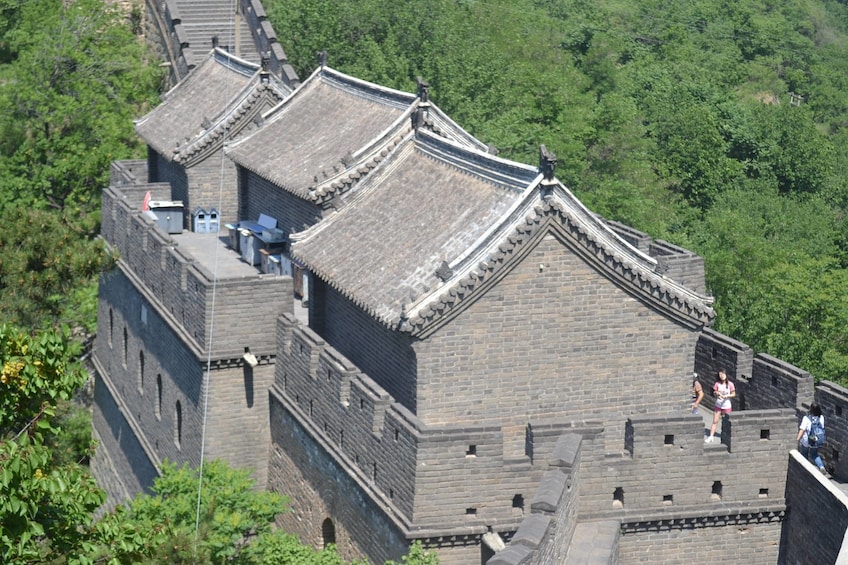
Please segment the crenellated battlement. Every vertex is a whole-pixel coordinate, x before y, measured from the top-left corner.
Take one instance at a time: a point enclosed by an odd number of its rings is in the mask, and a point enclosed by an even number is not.
[[[169,199],[168,184],[156,183],[123,187],[111,187],[103,191],[102,208],[102,234],[107,243],[120,254],[119,266],[157,310],[172,323],[199,357],[205,358],[214,317],[225,322],[216,333],[212,354],[217,357],[241,357],[248,347],[256,356],[269,356],[275,352],[275,316],[268,316],[268,304],[279,313],[293,311],[292,283],[290,278],[264,274],[242,262],[237,256],[226,249],[222,237],[217,234],[166,234],[156,223],[155,219],[140,210],[145,195],[149,190],[154,198]],[[212,306],[213,291],[215,298],[214,313]]]
[[[458,529],[469,534],[494,523],[504,532],[513,531],[527,511],[532,490],[545,471],[559,437],[567,432],[598,439],[588,451],[594,453],[603,450],[603,425],[599,422],[533,422],[524,429],[524,456],[516,458],[504,445],[510,441],[510,431],[497,426],[429,427],[308,327],[299,323],[293,315],[282,315],[278,322],[279,349],[277,353],[275,383],[272,394],[333,457],[379,504],[391,508],[398,525],[405,531],[433,532],[437,529],[457,533],[456,516],[465,514],[469,519]],[[502,480],[506,476],[515,492],[498,489],[484,493],[472,486],[486,480]],[[445,496],[434,497],[434,492]]]

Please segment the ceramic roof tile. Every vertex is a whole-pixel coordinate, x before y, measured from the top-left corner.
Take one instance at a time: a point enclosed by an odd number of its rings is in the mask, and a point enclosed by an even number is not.
[[[307,79],[294,94],[266,116],[266,123],[255,133],[228,147],[226,153],[238,164],[289,191],[305,197],[310,189],[343,171],[350,156],[376,139],[409,111],[416,99],[415,95],[377,86],[321,67]]]
[[[310,269],[357,302],[376,317],[388,323],[398,317],[404,305],[441,283],[436,273],[445,261],[451,261],[464,252],[509,209],[536,175],[535,169],[515,163],[511,164],[483,154],[469,151],[432,136],[419,134],[406,140],[403,146],[366,180],[356,196],[336,215],[303,234],[303,239],[292,246],[294,255],[307,263]]]
[[[216,120],[251,82],[255,82],[260,67],[239,59],[220,50],[215,50],[185,78],[164,95],[162,103],[136,123],[136,131],[145,142],[159,153],[169,159],[173,159],[175,149],[196,137],[215,124]]]

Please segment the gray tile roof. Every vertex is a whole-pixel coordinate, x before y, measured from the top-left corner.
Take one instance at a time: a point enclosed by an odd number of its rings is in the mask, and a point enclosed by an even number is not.
[[[340,211],[307,231],[294,235],[293,254],[314,272],[377,318],[389,324],[397,320],[404,306],[442,283],[437,272],[443,263],[453,261],[494,225],[521,196],[523,190],[537,175],[535,168],[498,159],[481,152],[472,151],[425,131],[408,136],[394,154],[369,176]]]
[[[185,162],[197,153],[211,146],[221,146],[227,132],[231,134],[239,128],[233,126],[240,120],[252,118],[251,107],[258,106],[254,112],[262,110],[262,105],[257,103],[264,97],[271,99],[275,105],[292,91],[273,75],[267,76],[265,81],[261,80],[259,66],[240,59],[220,49],[215,49],[185,78],[164,95],[162,103],[136,122],[136,131],[147,144],[168,160]]]
[[[645,302],[692,327],[709,324],[714,316],[711,300],[662,275],[655,260],[628,243],[588,209],[549,172],[476,152],[422,130],[407,137],[398,149],[365,179],[340,211],[301,233],[292,235],[292,254],[315,274],[386,325],[421,336],[511,263],[523,245],[534,245],[546,232],[556,232],[560,238],[571,239],[570,246],[596,268]]]
[[[236,142],[229,144],[225,151],[236,163],[285,190],[305,199],[318,203],[325,203],[346,191],[372,170],[412,128],[411,116],[420,106],[424,111],[426,127],[465,146],[484,151],[487,146],[464,130],[434,105],[412,94],[391,89],[357,79],[324,66],[316,70],[297,90],[294,94],[265,116],[265,122],[259,131]]]
[[[352,157],[364,147],[372,144],[388,130],[408,127],[406,116],[416,99],[415,95],[386,88],[349,77],[326,67],[320,67],[296,90],[294,94],[265,116],[266,122],[257,132],[227,147],[226,152],[236,163],[292,193],[307,199],[310,189],[345,170],[352,161]]]

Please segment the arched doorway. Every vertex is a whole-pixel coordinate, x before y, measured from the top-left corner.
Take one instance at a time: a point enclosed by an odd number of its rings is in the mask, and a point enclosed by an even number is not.
[[[333,522],[330,518],[326,518],[322,524],[322,530],[323,546],[325,549],[328,545],[336,543],[336,538],[335,527]]]

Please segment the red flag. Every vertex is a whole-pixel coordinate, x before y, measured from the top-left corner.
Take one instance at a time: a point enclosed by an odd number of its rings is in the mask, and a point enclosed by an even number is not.
[[[144,197],[142,207],[142,211],[148,211],[149,209],[149,203],[151,199],[152,196],[150,191],[147,191],[147,192]]]

